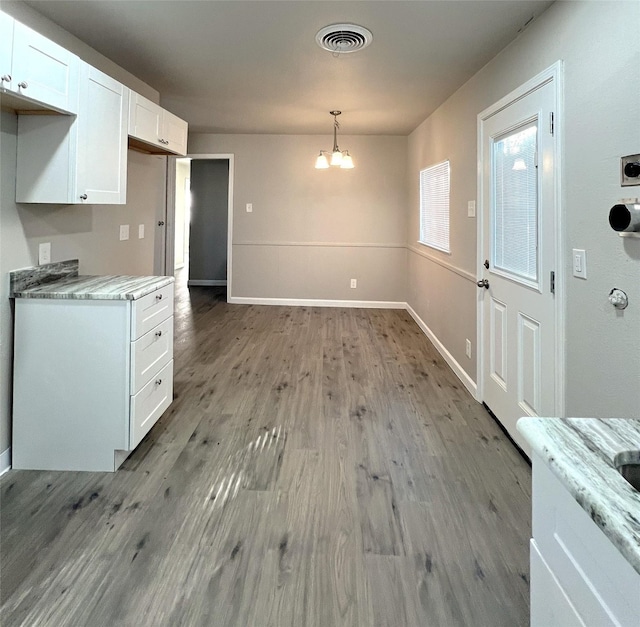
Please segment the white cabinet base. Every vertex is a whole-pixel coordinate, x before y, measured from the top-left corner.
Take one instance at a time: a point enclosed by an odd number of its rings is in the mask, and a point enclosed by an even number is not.
[[[15,311],[13,440],[13,469],[114,471],[151,428],[173,400],[173,347],[166,340],[172,337],[172,310],[142,338],[132,334],[136,317],[140,315],[136,300],[44,299],[17,298]],[[140,338],[146,345],[148,367],[132,374],[132,355]],[[155,306],[156,311],[163,309],[166,302],[172,302],[173,288],[171,284],[168,295]],[[157,291],[158,295],[167,291],[165,287]],[[145,355],[138,350],[144,363]]]

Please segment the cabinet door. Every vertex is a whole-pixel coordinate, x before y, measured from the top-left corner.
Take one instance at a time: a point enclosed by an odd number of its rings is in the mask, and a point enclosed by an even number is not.
[[[159,106],[133,91],[129,108],[129,127],[128,132],[130,136],[143,142],[161,147],[165,147],[162,141],[162,110]]]
[[[163,131],[162,138],[169,143],[165,145],[169,151],[178,155],[184,156],[186,154],[188,126],[186,122],[168,111],[163,110]]]
[[[0,88],[10,89],[11,85],[12,65],[12,55],[14,19],[4,13],[0,12]]]
[[[14,22],[14,28],[11,90],[24,97],[64,112],[76,113],[78,105],[77,91],[78,59],[75,55],[19,22]]]
[[[81,73],[80,102],[78,118],[78,144],[76,198],[72,202],[85,202],[89,204],[124,204],[126,199],[127,153],[127,118],[129,90],[117,81],[89,65],[83,62]]]

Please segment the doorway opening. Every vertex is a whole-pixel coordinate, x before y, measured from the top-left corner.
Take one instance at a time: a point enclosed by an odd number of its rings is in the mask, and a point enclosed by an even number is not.
[[[203,154],[171,159],[168,165],[168,181],[167,242],[165,253],[165,266],[168,274],[174,274],[177,281],[191,287],[214,288],[225,293],[225,301],[231,296],[233,189],[234,158],[232,154]]]

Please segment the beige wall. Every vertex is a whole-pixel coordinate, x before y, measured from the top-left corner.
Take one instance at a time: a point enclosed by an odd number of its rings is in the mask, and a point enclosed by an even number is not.
[[[517,39],[454,94],[409,137],[408,194],[408,238],[410,245],[418,239],[418,173],[421,168],[446,158],[451,159],[451,256],[430,252],[439,261],[468,273],[467,279],[414,252],[409,252],[409,302],[472,378],[476,378],[475,358],[469,361],[464,354],[464,338],[476,339],[476,288],[470,279],[476,272],[476,220],[466,217],[467,201],[476,198],[476,140],[477,114],[559,59],[564,62],[565,117],[560,122],[564,136],[563,201],[566,230],[565,255],[558,269],[566,285],[567,414],[579,416],[640,416],[640,240],[622,239],[607,226],[608,209],[621,198],[640,195],[640,188],[621,188],[619,182],[619,156],[640,151],[640,53],[637,42],[640,2],[557,2]],[[584,248],[587,252],[588,281],[571,277],[571,248]],[[625,312],[618,312],[606,301],[610,289],[615,286],[627,291],[631,304]]]
[[[228,135],[193,134],[189,138],[189,154],[233,153],[235,160],[232,287],[232,297],[375,301],[405,301],[406,234],[405,209],[406,137],[339,136],[342,149],[349,149],[357,166],[352,170],[315,170],[314,165],[319,149],[331,148],[332,136]],[[358,288],[350,289],[350,278],[357,278]],[[246,203],[253,203],[253,213],[245,212]]]

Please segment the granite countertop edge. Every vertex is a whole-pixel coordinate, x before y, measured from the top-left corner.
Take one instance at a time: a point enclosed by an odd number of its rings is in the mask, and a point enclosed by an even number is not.
[[[131,276],[121,275],[103,276],[79,275],[43,283],[38,286],[16,291],[11,294],[13,298],[36,299],[103,300],[135,300],[174,282],[174,276]]]
[[[564,418],[521,418],[516,427],[526,438],[534,450],[563,484],[576,501],[617,548],[635,570],[640,574],[640,494],[620,474],[614,466],[614,459],[617,453],[640,449],[640,420],[626,419]]]

